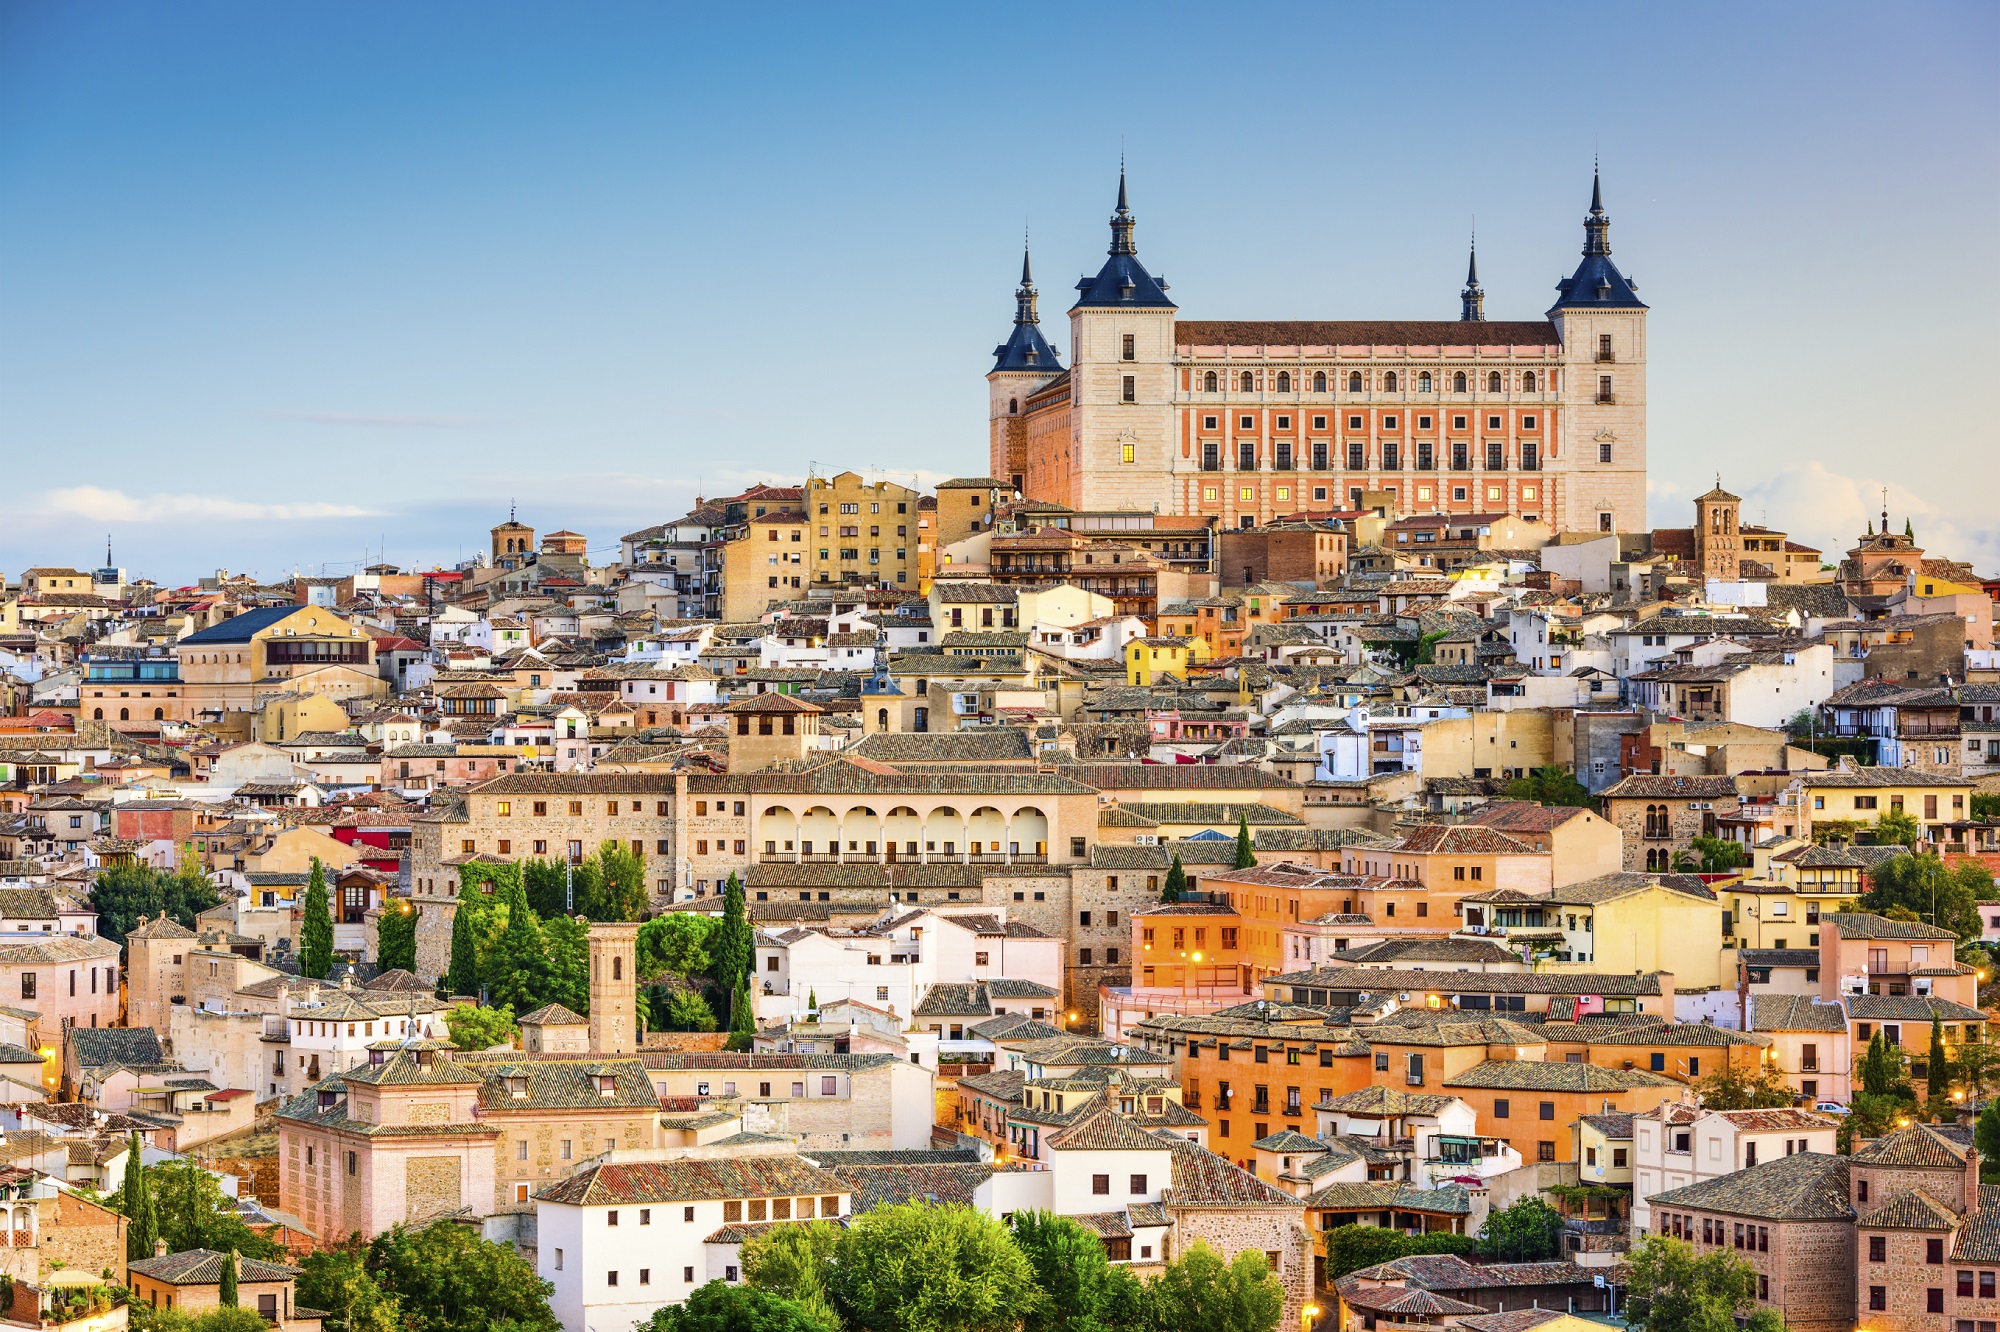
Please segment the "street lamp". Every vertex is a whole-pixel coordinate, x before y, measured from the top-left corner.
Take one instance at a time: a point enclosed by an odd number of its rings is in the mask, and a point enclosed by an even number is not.
[[[1321,1311],[1317,1305],[1308,1304],[1301,1309],[1301,1322],[1302,1332],[1311,1332],[1314,1323]]]

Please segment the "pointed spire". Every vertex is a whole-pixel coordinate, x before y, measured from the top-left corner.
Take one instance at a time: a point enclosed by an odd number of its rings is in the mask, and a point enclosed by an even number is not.
[[[1461,293],[1461,322],[1484,322],[1483,304],[1484,294],[1478,279],[1476,261],[1476,233],[1474,233],[1471,246],[1466,284]]]
[[[1113,255],[1136,255],[1136,247],[1133,237],[1135,222],[1128,205],[1125,167],[1121,153],[1120,174],[1116,210],[1111,220],[1112,238],[1109,253]]]
[[[1586,244],[1582,253],[1586,256],[1600,255],[1607,256],[1611,254],[1608,236],[1609,218],[1602,205],[1600,172],[1594,163],[1591,207],[1585,222]]]
[[[1030,253],[1024,234],[1024,253],[1021,283],[1016,292],[1017,310],[1014,322],[1018,325],[1031,325],[1039,323],[1037,305],[1038,293],[1032,278]]]
[[[1031,256],[1027,236],[1024,230],[1024,255],[1021,282],[1022,287],[1032,286],[1033,281],[1031,267]]]

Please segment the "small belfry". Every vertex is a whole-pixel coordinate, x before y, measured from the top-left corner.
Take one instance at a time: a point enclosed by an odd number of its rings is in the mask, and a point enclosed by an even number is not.
[[[1483,322],[1485,318],[1484,309],[1484,293],[1479,281],[1477,269],[1476,235],[1470,249],[1466,284],[1461,293],[1461,322]]]

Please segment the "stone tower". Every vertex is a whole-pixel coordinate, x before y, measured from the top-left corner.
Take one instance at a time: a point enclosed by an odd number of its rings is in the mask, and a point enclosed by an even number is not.
[[[1556,530],[1638,531],[1646,525],[1646,305],[1636,296],[1636,284],[1621,273],[1611,258],[1608,215],[1602,205],[1601,184],[1594,171],[1591,207],[1585,221],[1586,239],[1578,269],[1558,284],[1559,298],[1547,314],[1561,337],[1563,364],[1560,398],[1563,424],[1558,455],[1570,457],[1573,470],[1564,493],[1556,497]]]
[[[1693,534],[1695,559],[1703,577],[1709,579],[1734,580],[1739,576],[1741,559],[1740,518],[1740,497],[1723,490],[1719,482],[1711,491],[1695,498],[1696,520]]]
[[[593,923],[589,930],[590,984],[590,1049],[598,1055],[629,1055],[638,1048],[636,1016],[636,941],[639,925],[627,922]]]
[[[1475,241],[1469,253],[1468,272],[1465,286],[1461,292],[1461,322],[1481,322],[1485,321],[1484,306],[1484,293],[1477,274]]]
[[[529,563],[535,550],[535,533],[532,527],[518,522],[510,508],[509,520],[490,529],[491,551],[490,555],[492,567],[512,569]]]
[[[1079,298],[1071,310],[1071,432],[1066,457],[1053,471],[1066,480],[1061,493],[1030,495],[1084,508],[1174,512],[1173,461],[1177,453],[1175,369],[1175,304],[1166,294],[1168,283],[1150,273],[1138,257],[1134,235],[1137,221],[1128,205],[1125,175],[1122,166],[1107,258],[1097,274],[1078,281]]]
[[[1057,354],[1039,329],[1038,294],[1032,276],[1030,255],[1025,245],[1021,280],[1015,294],[1017,305],[1013,329],[1007,341],[995,348],[996,362],[987,376],[989,384],[990,476],[1018,490],[1024,485],[1027,471],[1027,398],[1063,370]]]

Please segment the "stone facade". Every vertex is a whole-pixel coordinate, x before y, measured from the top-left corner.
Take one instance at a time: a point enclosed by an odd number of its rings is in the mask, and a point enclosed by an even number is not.
[[[1623,868],[1628,871],[1671,871],[1675,854],[1689,849],[1695,836],[1717,836],[1720,818],[1735,811],[1740,803],[1732,777],[1675,778],[1640,775],[1623,780],[1604,794],[1604,817],[1619,827],[1623,848]]]

